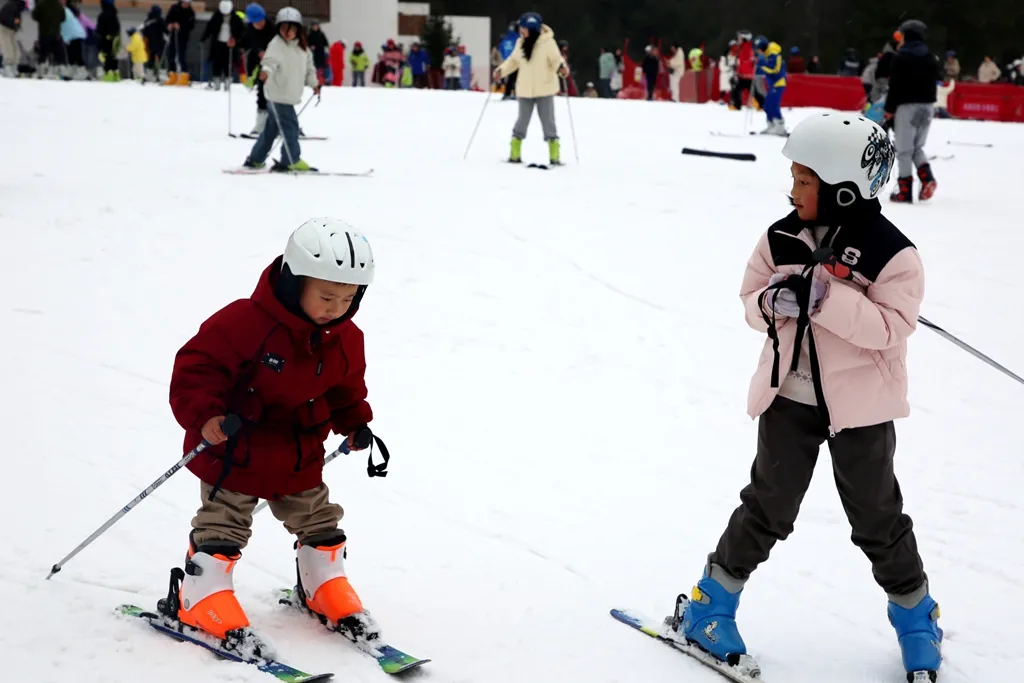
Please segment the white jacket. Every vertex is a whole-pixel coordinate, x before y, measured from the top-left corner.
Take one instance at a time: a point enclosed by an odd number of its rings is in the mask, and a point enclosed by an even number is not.
[[[461,78],[462,72],[462,61],[460,56],[456,54],[450,54],[445,56],[442,66],[446,78]]]
[[[669,61],[669,66],[672,78],[676,79],[680,78],[684,75],[686,67],[686,56],[682,48],[678,48]]]
[[[950,80],[947,85],[946,83],[939,83],[936,90],[936,100],[935,107],[937,108],[948,109],[948,100],[950,93],[955,89],[956,81]]]
[[[727,92],[731,91],[733,86],[732,81],[736,66],[737,58],[730,55],[722,55],[719,60],[719,90],[723,92]]]
[[[319,84],[311,50],[303,50],[299,44],[298,39],[286,42],[279,34],[271,40],[264,54],[261,64],[261,71],[268,74],[264,87],[265,98],[271,102],[292,105],[301,103],[304,85],[314,88]]]

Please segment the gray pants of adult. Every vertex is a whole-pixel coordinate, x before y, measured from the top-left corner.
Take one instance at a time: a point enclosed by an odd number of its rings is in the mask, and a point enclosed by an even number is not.
[[[518,98],[519,115],[513,130],[513,137],[521,140],[526,138],[527,133],[534,109],[536,109],[540,118],[545,141],[557,140],[558,136],[554,111],[554,96],[537,98]]]
[[[895,147],[897,157],[899,177],[912,177],[915,165],[918,169],[929,162],[924,150],[934,113],[934,105],[930,103],[915,103],[913,104],[903,104],[897,107],[894,117]]]
[[[19,63],[20,53],[15,31],[5,26],[0,26],[0,56],[2,56],[4,68],[9,71],[16,70]]]
[[[828,441],[836,486],[852,531],[852,540],[870,560],[875,580],[892,599],[919,593],[908,607],[913,607],[926,590],[926,577],[918,549],[911,518],[903,512],[903,498],[894,472],[895,430],[892,422],[841,431],[829,440],[828,428],[817,408],[779,397],[759,419],[757,451],[749,483],[740,493],[741,505],[734,511],[714,553],[708,559],[735,579],[734,592],[767,557],[775,544],[791,535],[801,502],[810,483],[821,444]],[[832,559],[820,556],[820,567],[827,572]]]

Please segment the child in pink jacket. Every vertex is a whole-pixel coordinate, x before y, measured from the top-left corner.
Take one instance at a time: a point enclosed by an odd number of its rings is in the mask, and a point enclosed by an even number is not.
[[[748,325],[768,336],[750,387],[748,413],[759,421],[757,451],[750,480],[690,599],[679,596],[673,624],[679,635],[730,665],[749,671],[758,666],[748,655],[735,621],[740,594],[749,575],[767,558],[774,544],[790,535],[822,444],[828,442],[838,491],[853,531],[852,540],[870,559],[874,578],[888,596],[888,615],[897,635],[909,681],[932,680],[941,662],[937,604],[930,596],[910,517],[903,512],[903,500],[894,471],[895,431],[893,420],[910,414],[907,400],[906,339],[914,332],[924,291],[923,265],[914,245],[882,214],[878,196],[886,189],[896,154],[885,130],[859,115],[835,112],[811,116],[794,129],[782,152],[792,163],[794,212],[772,225],[760,240],[748,264],[741,289]]]

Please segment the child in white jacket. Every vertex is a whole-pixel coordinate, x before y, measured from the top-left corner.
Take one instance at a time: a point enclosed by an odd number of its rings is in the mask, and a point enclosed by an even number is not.
[[[277,14],[276,20],[278,33],[269,44],[262,58],[259,78],[264,81],[264,91],[270,113],[267,123],[244,163],[245,167],[257,169],[264,168],[266,160],[278,135],[283,136],[283,148],[282,159],[274,164],[272,171],[308,172],[317,170],[301,159],[299,142],[300,130],[295,107],[302,99],[303,90],[306,85],[312,88],[315,94],[319,94],[320,87],[300,12],[293,7],[284,7]]]

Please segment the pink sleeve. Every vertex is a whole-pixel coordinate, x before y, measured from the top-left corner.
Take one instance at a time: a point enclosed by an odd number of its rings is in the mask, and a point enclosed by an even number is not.
[[[826,298],[812,320],[844,340],[860,348],[878,350],[894,347],[908,338],[916,328],[919,310],[924,294],[924,270],[918,251],[912,247],[907,247],[898,253],[880,272],[876,281],[863,293],[840,280],[832,279]]]
[[[745,307],[747,324],[759,332],[767,332],[767,326],[764,321],[758,302],[761,293],[768,287],[770,277],[776,272],[771,253],[766,232],[760,239],[747,264],[742,283],[740,295]]]

